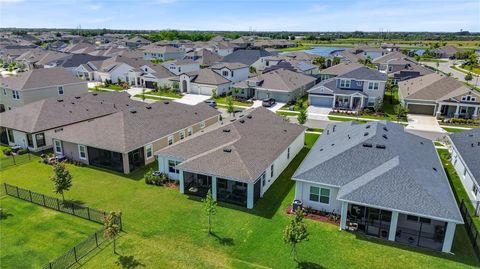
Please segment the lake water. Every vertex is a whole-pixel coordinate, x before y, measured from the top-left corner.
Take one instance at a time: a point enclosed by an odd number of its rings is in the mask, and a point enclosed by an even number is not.
[[[307,53],[316,55],[323,56],[325,57],[330,55],[331,52],[339,50],[338,51],[349,49],[348,47],[312,47],[311,49],[305,50],[300,50]],[[287,53],[289,52],[284,52]],[[284,54],[283,52],[282,54]]]

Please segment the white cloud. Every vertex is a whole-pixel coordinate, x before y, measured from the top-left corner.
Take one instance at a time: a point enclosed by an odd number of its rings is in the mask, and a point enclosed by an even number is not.
[[[96,11],[97,10],[101,9],[103,7],[99,4],[91,4],[93,5],[90,5],[89,4],[88,9]]]
[[[25,1],[23,0],[0,0],[0,2],[1,4],[6,3],[17,3]]]

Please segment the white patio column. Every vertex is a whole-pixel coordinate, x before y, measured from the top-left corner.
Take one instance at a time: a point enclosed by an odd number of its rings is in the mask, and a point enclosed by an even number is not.
[[[477,119],[478,117],[478,112],[480,108],[480,107],[474,107],[474,112],[472,116],[473,119]]]
[[[211,188],[212,194],[212,198],[215,200],[217,200],[217,177],[213,176],[212,179],[211,184],[212,184]]]
[[[248,183],[247,188],[247,207],[248,209],[252,209],[254,204],[254,184],[252,183]]]
[[[441,114],[442,104],[439,104],[438,107],[436,114],[436,117],[439,117]]]
[[[295,193],[295,199],[300,200],[302,200],[303,188],[303,182],[297,181],[296,180]]]
[[[183,195],[184,191],[184,173],[181,169],[179,172],[179,187],[180,193],[182,193]]]
[[[158,171],[162,172],[166,172],[164,170],[164,158],[159,156],[160,155],[157,155],[158,169]]]
[[[349,99],[349,108],[352,109],[353,105],[353,96],[350,96]]]
[[[397,226],[399,213],[396,211],[392,211],[390,227],[389,231],[389,235],[388,240],[393,241],[395,241]]]
[[[452,222],[448,222],[447,225],[447,227],[445,233],[444,241],[442,249],[442,252],[450,253],[454,238],[456,224]]]
[[[455,111],[454,116],[456,119],[459,115],[460,106],[458,104],[456,107],[456,113]]]
[[[333,98],[332,108],[335,108],[336,95],[334,93]]]
[[[348,203],[346,202],[342,202],[341,212],[340,225],[340,230],[344,230],[346,229],[347,219],[348,207]]]

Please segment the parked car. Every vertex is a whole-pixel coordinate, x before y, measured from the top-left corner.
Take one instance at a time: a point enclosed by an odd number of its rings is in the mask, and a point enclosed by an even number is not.
[[[262,102],[262,106],[265,107],[272,107],[276,103],[275,99],[271,98],[266,98],[268,99],[263,99]]]
[[[216,101],[212,100],[208,100],[204,101],[205,103],[214,108],[216,108],[217,104]]]

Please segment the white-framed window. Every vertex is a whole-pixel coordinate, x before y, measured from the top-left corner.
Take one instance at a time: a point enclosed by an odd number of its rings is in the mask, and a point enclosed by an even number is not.
[[[85,160],[87,159],[87,149],[85,145],[78,145],[79,157],[80,159]]]
[[[58,86],[58,93],[59,95],[63,95],[64,93],[64,87],[62,86]]]
[[[341,79],[340,82],[340,87],[345,88],[350,88],[351,82],[350,80],[345,79]]]
[[[3,94],[6,95],[7,95],[7,92],[5,88],[3,88]]]
[[[407,220],[414,222],[420,222],[428,224],[432,223],[431,222],[431,220],[427,218],[420,217],[411,215],[407,215]]]
[[[466,178],[467,170],[468,169],[464,168],[463,177],[464,178]]]
[[[261,177],[262,182],[262,186],[265,186],[266,184],[266,176],[265,172],[264,172]]]
[[[274,174],[274,164],[272,164],[270,168],[270,178],[273,178]]]
[[[172,145],[174,142],[174,136],[172,136],[174,135],[170,136],[167,138],[168,144],[168,145]]]
[[[325,204],[329,204],[330,196],[330,189],[317,187],[315,186],[310,186],[310,193],[309,197],[310,201],[318,202],[321,203]]]
[[[368,85],[368,89],[371,90],[378,90],[379,88],[379,82],[369,82]]]
[[[63,153],[62,149],[62,145],[60,140],[54,140],[54,149],[55,153],[61,154]]]
[[[203,122],[200,122],[200,127],[201,129],[205,128],[205,121],[201,121]]]
[[[147,159],[152,158],[153,156],[153,146],[154,145],[150,144],[146,146],[146,155]]]
[[[223,77],[224,76],[228,76],[228,72],[229,71],[225,70],[223,71],[222,72]]]
[[[193,133],[193,128],[191,127],[190,126],[187,130],[187,136],[191,136]]]
[[[180,140],[183,140],[185,137],[185,131],[180,131]]]
[[[472,191],[475,197],[478,195],[479,190],[476,184],[473,184]]]
[[[169,173],[172,173],[179,174],[179,170],[174,168],[176,167],[175,166],[179,164],[181,162],[170,160],[168,162],[168,169]]]
[[[16,100],[19,100],[20,98],[20,96],[19,91],[16,90],[12,90],[12,98]]]

